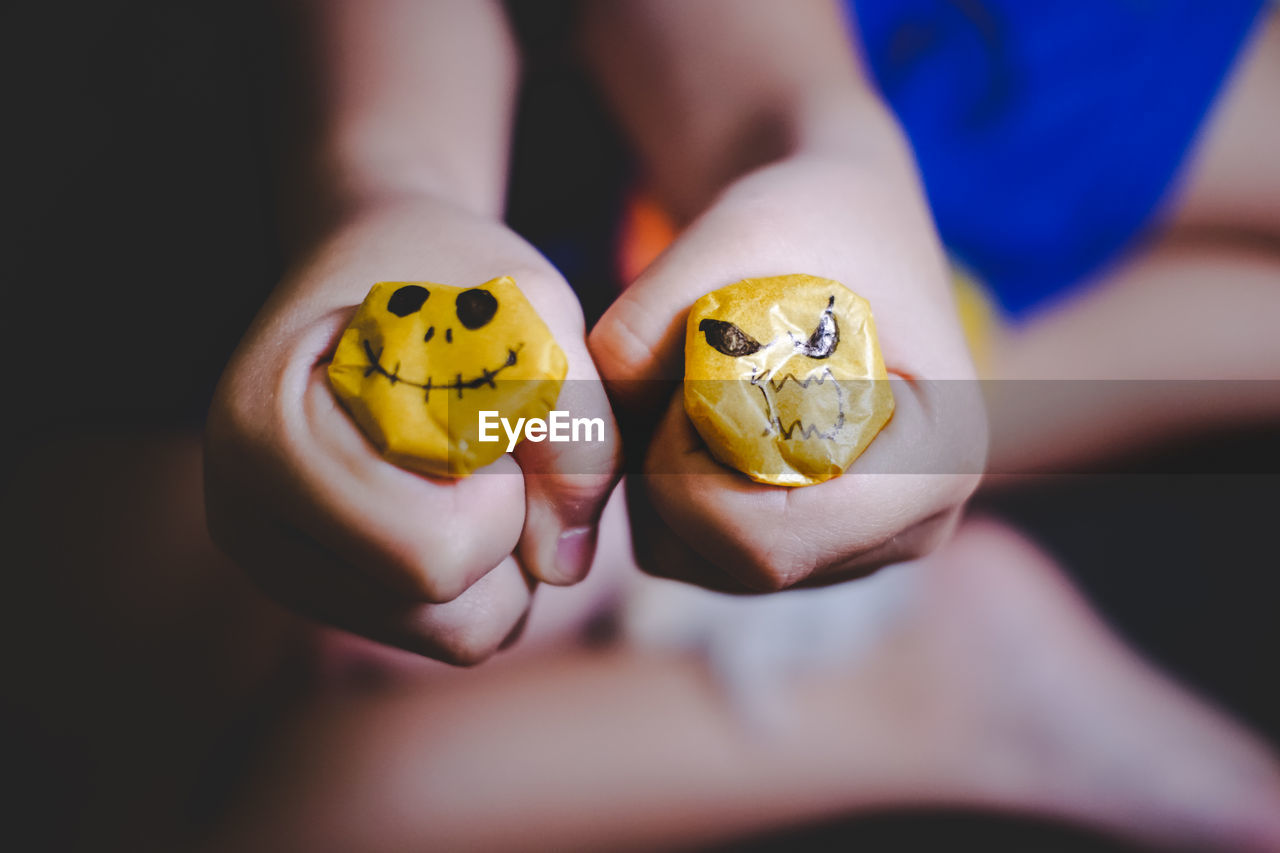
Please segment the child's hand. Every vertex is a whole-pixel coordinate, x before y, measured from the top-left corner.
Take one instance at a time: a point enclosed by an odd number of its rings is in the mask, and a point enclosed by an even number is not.
[[[945,264],[915,173],[908,146],[859,67],[842,4],[829,0],[698,0],[619,0],[585,5],[586,56],[628,135],[654,192],[676,219],[692,222],[673,246],[619,299],[591,333],[590,348],[618,406],[651,415],[666,412],[648,444],[630,450],[645,455],[645,475],[628,481],[638,555],[649,570],[709,585],[770,590],[800,583],[826,583],[922,554],[944,537],[980,477],[987,425],[949,290]],[[685,318],[696,297],[737,280],[797,273],[836,279],[869,301],[894,386],[895,416],[846,474],[824,483],[795,489],[758,485],[711,459],[669,386],[655,399],[655,381],[681,378]]]
[[[715,587],[773,590],[804,583],[825,583],[865,574],[883,565],[923,555],[943,540],[979,479],[986,445],[986,424],[972,368],[956,319],[943,258],[921,197],[905,169],[877,170],[831,159],[795,157],[745,176],[723,193],[608,311],[589,337],[592,351],[618,406],[635,411],[665,411],[645,449],[644,475],[629,491],[638,558],[652,572]],[[892,420],[844,475],[818,485],[791,489],[756,484],[712,459],[683,410],[681,397],[667,381],[681,377],[685,319],[690,306],[700,295],[743,278],[805,273],[839,280],[871,302],[886,364],[893,382],[897,408]]]
[[[206,490],[210,527],[216,541],[243,564],[267,592],[290,608],[371,638],[450,662],[482,661],[518,631],[536,581],[571,584],[585,576],[593,555],[598,517],[617,476],[615,427],[585,345],[582,315],[574,294],[547,261],[500,223],[422,198],[367,209],[341,228],[287,278],[260,313],[223,376],[209,415],[206,459]],[[566,353],[570,368],[557,408],[606,421],[605,442],[521,443],[513,454],[461,481],[433,479],[393,466],[382,458],[339,404],[328,386],[325,365],[353,310],[375,281],[434,280],[447,284],[470,285],[511,274]]]

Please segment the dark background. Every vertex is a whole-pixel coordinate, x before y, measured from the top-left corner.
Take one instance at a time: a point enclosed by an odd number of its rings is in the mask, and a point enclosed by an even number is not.
[[[277,236],[276,172],[280,117],[290,96],[282,84],[282,25],[266,2],[179,3],[127,2],[10,3],[0,15],[5,117],[6,392],[1,475],[30,442],[88,430],[199,426],[221,366],[286,263]],[[1068,566],[1089,597],[1125,636],[1163,667],[1280,743],[1279,584],[1274,540],[1280,484],[1276,429],[1220,436],[1129,463],[1122,471],[1060,478],[1053,484],[978,500],[980,509],[1001,514],[1029,532]],[[513,18],[527,52],[508,220],[552,258],[580,292],[589,318],[598,316],[617,286],[611,262],[618,204],[627,177],[627,158],[574,62],[568,39],[574,10],[569,2],[512,3]],[[1021,821],[939,814],[879,816],[761,842],[759,848],[863,842],[908,848],[973,843],[989,849],[1121,849],[1084,833]],[[6,570],[22,571],[20,556]]]

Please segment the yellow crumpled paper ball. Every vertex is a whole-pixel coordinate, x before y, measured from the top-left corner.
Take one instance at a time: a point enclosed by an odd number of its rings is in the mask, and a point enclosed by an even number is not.
[[[463,477],[494,461],[507,450],[508,442],[501,428],[495,430],[500,440],[480,442],[480,411],[494,411],[514,424],[518,418],[546,418],[557,400],[567,369],[567,359],[542,320],[508,275],[468,289],[429,282],[384,282],[375,284],[342,335],[327,373],[332,389],[371,442],[394,464],[435,476]]]
[[[743,280],[702,296],[691,308],[686,329],[684,408],[715,459],[764,484],[790,486],[817,484],[842,474],[893,416],[894,402],[868,302],[837,281],[805,274]]]

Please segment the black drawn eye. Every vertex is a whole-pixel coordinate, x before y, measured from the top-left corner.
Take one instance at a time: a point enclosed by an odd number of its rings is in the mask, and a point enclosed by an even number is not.
[[[703,319],[699,324],[698,330],[704,333],[708,344],[724,355],[735,357],[740,357],[753,354],[761,349],[761,344],[732,323],[713,319]]]
[[[463,326],[472,330],[482,327],[491,321],[496,312],[498,305],[496,298],[488,291],[478,288],[474,288],[461,292],[456,299],[456,313]]]
[[[405,317],[418,311],[429,297],[429,290],[419,285],[405,285],[396,290],[389,299],[387,306],[389,312],[399,317]]]
[[[839,330],[837,321],[832,312],[835,296],[831,296],[815,330],[806,342],[795,341],[796,350],[806,356],[816,359],[824,359],[832,355],[836,348],[839,340]]]

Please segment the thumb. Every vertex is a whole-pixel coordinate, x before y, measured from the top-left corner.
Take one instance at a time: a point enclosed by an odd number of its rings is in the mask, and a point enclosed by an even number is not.
[[[619,477],[620,443],[607,396],[591,365],[584,343],[579,339],[575,352],[568,352],[571,368],[552,413],[546,437],[535,441],[531,435],[519,444],[513,453],[524,474],[526,505],[525,523],[516,552],[522,565],[530,575],[545,582],[560,585],[576,583],[585,577],[594,557],[597,527],[602,510]]]
[[[795,263],[805,264],[808,260],[772,233],[773,222],[723,202],[700,216],[620,295],[592,329],[588,342],[598,370],[615,402],[626,411],[663,412],[676,383],[682,379],[685,322],[692,304],[702,295],[744,278],[794,272]]]

